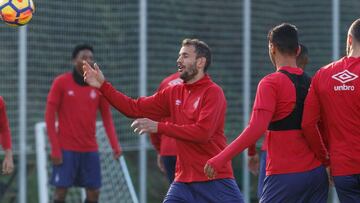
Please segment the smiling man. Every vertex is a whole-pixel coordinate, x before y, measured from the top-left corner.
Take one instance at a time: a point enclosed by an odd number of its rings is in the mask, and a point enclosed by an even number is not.
[[[175,181],[171,185],[164,202],[169,203],[183,202],[192,203],[217,203],[221,202],[234,203],[239,203],[243,202],[241,193],[234,179],[230,161],[219,171],[216,179],[209,180],[203,172],[203,167],[208,159],[219,153],[226,145],[226,139],[224,135],[224,126],[226,107],[226,102],[224,94],[221,88],[211,80],[210,76],[206,74],[211,62],[211,51],[207,44],[197,39],[185,39],[182,43],[177,62],[179,74],[184,83],[167,88],[149,97],[144,97],[134,100],[119,92],[106,81],[98,66],[93,70],[89,64],[84,61],[84,79],[89,85],[99,88],[101,92],[115,108],[127,116],[133,118],[141,118],[134,121],[132,125],[137,133],[160,133],[176,139],[177,157]],[[160,122],[163,117],[170,117],[172,122]]]

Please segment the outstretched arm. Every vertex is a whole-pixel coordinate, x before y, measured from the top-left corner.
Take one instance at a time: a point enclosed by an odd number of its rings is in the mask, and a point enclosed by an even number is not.
[[[245,149],[255,142],[265,133],[273,115],[273,113],[265,110],[254,110],[251,119],[246,129],[228,146],[220,153],[216,156],[210,159],[207,163],[204,169],[205,174],[210,178],[215,178],[216,174],[227,162],[231,160]]]
[[[219,122],[223,122],[225,111],[226,101],[222,91],[219,89],[209,88],[208,93],[204,94],[206,95],[203,100],[199,115],[197,119],[194,123],[182,125],[170,122],[159,122],[153,121],[149,119],[144,118],[135,120],[132,125],[135,132],[139,132],[139,134],[146,133],[157,133],[164,134],[167,136],[186,141],[197,143],[207,143],[215,133],[216,128],[219,124]]]
[[[169,96],[168,91],[161,91],[151,96],[147,97],[142,97],[138,99],[134,99],[130,98],[114,88],[111,84],[105,81],[105,78],[97,64],[94,64],[95,69],[93,69],[88,63],[84,61],[84,80],[91,86],[98,88],[111,105],[115,107],[118,111],[122,113],[126,116],[132,118],[149,118],[153,120],[159,120],[164,117],[170,117],[169,103],[168,96]]]

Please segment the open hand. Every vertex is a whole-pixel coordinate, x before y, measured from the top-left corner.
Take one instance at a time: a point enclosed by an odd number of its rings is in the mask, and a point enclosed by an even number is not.
[[[254,175],[258,175],[259,171],[259,167],[260,163],[258,154],[253,155],[255,156],[249,156],[248,159],[248,167],[250,172]]]
[[[210,179],[214,179],[217,175],[217,173],[215,169],[209,164],[207,163],[204,168],[204,172],[206,176]]]
[[[134,128],[134,132],[139,134],[148,133],[157,133],[158,131],[158,122],[151,120],[147,118],[139,118],[141,119],[136,119],[131,125],[132,128]]]
[[[102,72],[99,67],[95,62],[94,66],[94,70],[86,61],[83,61],[83,72],[84,81],[89,85],[93,87],[100,88],[103,83],[104,83],[105,79],[105,78]]]

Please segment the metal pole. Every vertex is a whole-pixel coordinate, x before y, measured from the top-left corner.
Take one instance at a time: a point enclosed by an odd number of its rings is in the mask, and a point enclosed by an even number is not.
[[[332,58],[333,60],[337,60],[339,57],[339,47],[340,35],[339,26],[340,15],[339,0],[332,0],[332,34],[333,32],[332,39]]]
[[[19,203],[26,203],[26,144],[26,121],[27,123],[26,116],[26,106],[27,100],[26,102],[27,97],[26,92],[26,84],[27,80],[26,76],[27,64],[27,26],[19,27],[19,43],[18,47],[19,59],[18,57],[19,63],[18,69],[19,79],[18,87],[19,115],[18,113],[19,119],[19,163],[18,161],[19,171],[18,181],[19,185]]]
[[[139,0],[139,6],[140,4],[139,13],[139,22],[140,20],[139,27],[139,55],[140,59],[139,68],[139,92],[140,96],[146,96],[147,92],[146,93],[147,85],[147,0]],[[139,145],[140,146],[139,153],[139,164],[140,168],[139,172],[140,190],[139,188],[140,194],[140,203],[147,203],[146,183],[147,184],[146,180],[147,172],[147,135],[140,136]]]
[[[332,39],[332,59],[334,60],[338,60],[339,58],[339,53],[340,29],[340,23],[339,25],[340,17],[340,9],[339,0],[332,0],[332,34],[333,32]],[[339,200],[336,192],[334,186],[331,186],[330,193],[331,191],[331,195],[332,203],[339,203]]]
[[[246,127],[249,119],[250,109],[250,80],[251,74],[250,76],[251,54],[251,0],[244,0],[243,15],[244,22],[243,23],[243,43],[244,41],[243,52],[244,56],[243,63],[243,85],[244,89],[243,94],[243,124],[244,128]],[[247,166],[248,158],[247,153],[247,149],[243,154],[243,179],[242,186],[244,197],[245,203],[250,203],[250,180],[249,171]]]

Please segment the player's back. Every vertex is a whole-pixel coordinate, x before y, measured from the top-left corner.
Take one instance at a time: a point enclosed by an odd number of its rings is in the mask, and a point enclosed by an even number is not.
[[[345,57],[324,67],[318,71],[314,77],[313,82],[314,88],[318,96],[321,108],[321,113],[325,130],[325,135],[327,136],[329,144],[330,160],[332,164],[332,169],[333,175],[342,175],[358,173],[360,172],[360,91],[360,58]]]

